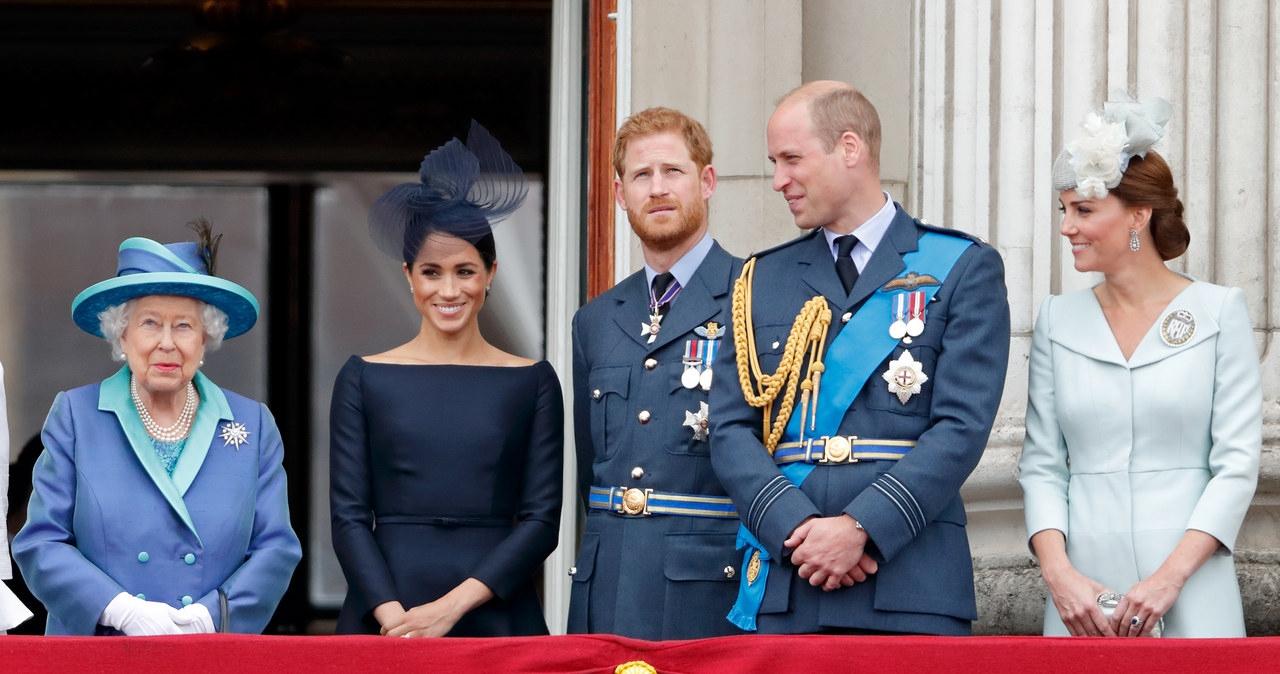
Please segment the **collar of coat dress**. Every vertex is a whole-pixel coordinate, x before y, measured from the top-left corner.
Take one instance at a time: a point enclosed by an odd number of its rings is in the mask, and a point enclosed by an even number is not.
[[[234,420],[234,416],[221,389],[201,373],[197,372],[193,380],[201,400],[184,448],[171,477],[165,471],[133,403],[129,391],[130,370],[126,366],[103,382],[100,388],[98,408],[116,415],[134,453],[155,485],[188,528],[198,536],[183,497],[193,482],[209,451],[220,420]]]

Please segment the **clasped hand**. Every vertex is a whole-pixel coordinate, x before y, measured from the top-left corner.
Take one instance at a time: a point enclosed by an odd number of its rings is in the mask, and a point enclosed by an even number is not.
[[[802,522],[782,544],[791,550],[791,563],[797,566],[800,577],[808,580],[812,586],[819,587],[828,592],[864,581],[879,569],[877,562],[864,552],[868,538],[866,532],[856,526],[853,518],[845,514],[833,517],[812,517]]]
[[[446,599],[441,599],[417,606],[405,611],[398,602],[394,602],[396,610],[389,610],[377,616],[382,626],[380,632],[383,636],[400,637],[439,637],[447,635],[461,617]]]
[[[211,633],[214,629],[210,614],[203,605],[196,603],[177,609],[161,602],[144,600],[122,591],[104,609],[101,623],[114,627],[129,636],[148,636]]]

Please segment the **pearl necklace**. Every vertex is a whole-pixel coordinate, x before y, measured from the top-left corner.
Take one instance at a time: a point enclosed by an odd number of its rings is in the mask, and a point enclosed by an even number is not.
[[[175,442],[184,438],[188,433],[196,408],[196,396],[193,383],[189,381],[187,385],[187,395],[185,405],[177,420],[173,425],[166,427],[161,427],[150,414],[140,396],[137,389],[136,376],[131,375],[130,388],[131,397],[140,418],[149,435],[153,438],[165,442]]]

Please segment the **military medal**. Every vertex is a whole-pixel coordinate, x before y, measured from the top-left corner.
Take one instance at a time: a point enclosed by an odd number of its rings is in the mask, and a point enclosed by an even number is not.
[[[1180,309],[1170,313],[1163,321],[1161,325],[1161,337],[1165,344],[1171,347],[1178,347],[1187,343],[1195,333],[1196,325],[1194,315],[1188,310]]]
[[[758,577],[761,569],[760,550],[754,550],[748,563],[747,572],[747,580],[749,586],[754,584]]]
[[[681,377],[681,385],[687,389],[693,389],[698,386],[701,367],[704,361],[705,346],[706,340],[687,340],[684,355],[682,359],[684,367]]]
[[[908,294],[909,315],[909,319],[906,324],[906,333],[911,337],[918,337],[923,333],[925,325],[924,317],[925,311],[924,291],[913,291]]]
[[[699,411],[696,413],[686,410],[686,419],[682,425],[693,428],[693,439],[697,441],[705,441],[708,437],[708,423],[709,407],[707,402],[701,401],[699,405]]]
[[[905,320],[906,314],[906,294],[900,292],[895,294],[891,302],[891,307],[892,321],[889,327],[889,334],[893,340],[900,340],[907,335],[907,324]]]
[[[909,351],[905,349],[899,359],[891,360],[887,371],[882,374],[882,378],[888,385],[889,392],[896,394],[900,402],[905,405],[913,395],[921,392],[921,386],[929,380],[928,376],[924,373],[922,364],[914,360]]]
[[[661,327],[662,315],[660,308],[670,302],[681,291],[681,285],[677,280],[673,280],[664,292],[661,298],[655,297],[651,287],[649,292],[650,298],[650,312],[649,321],[642,325],[641,337],[648,335],[647,343],[654,343]]]
[[[705,358],[703,362],[703,368],[699,378],[699,386],[704,391],[709,391],[712,383],[713,377],[712,367],[716,353],[718,350],[719,342],[711,341],[705,342]]]
[[[686,366],[681,378],[681,383],[684,388],[689,389],[695,389],[699,384],[699,370],[697,364],[690,364],[686,361]]]

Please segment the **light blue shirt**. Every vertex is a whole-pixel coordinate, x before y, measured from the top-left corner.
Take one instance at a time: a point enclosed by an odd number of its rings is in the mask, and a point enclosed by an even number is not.
[[[711,249],[714,241],[707,231],[700,241],[676,262],[670,270],[673,275],[682,288],[688,285],[697,269]],[[646,263],[644,267],[647,283],[647,287],[652,288],[653,278],[660,274]]]
[[[896,210],[895,204],[888,193],[881,191],[885,198],[885,203],[879,211],[852,232],[857,236],[858,242],[851,255],[860,273],[863,270],[895,216]],[[842,235],[825,228],[823,229],[834,260],[837,256],[837,248],[834,242],[837,237]]]

